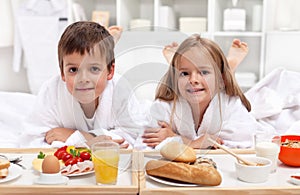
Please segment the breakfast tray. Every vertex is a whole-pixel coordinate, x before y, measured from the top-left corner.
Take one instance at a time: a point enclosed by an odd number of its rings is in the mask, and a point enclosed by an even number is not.
[[[162,158],[158,152],[143,152],[144,159],[140,157],[140,194],[143,195],[166,194],[174,195],[175,194],[182,194],[197,195],[201,193],[213,195],[224,194],[296,194],[300,194],[300,186],[294,185],[289,180],[289,175],[300,171],[300,168],[289,167],[283,164],[278,159],[278,167],[276,172],[269,175],[269,179],[263,183],[248,183],[238,180],[236,176],[234,162],[237,160],[232,156],[225,153],[221,150],[197,150],[197,156],[199,156],[213,159],[216,163],[218,169],[222,176],[222,183],[218,186],[213,187],[195,186],[179,182],[176,183],[153,177],[147,175],[144,169],[145,165],[149,160]],[[236,149],[238,150],[232,150],[242,156],[250,156],[255,155],[253,150],[246,150]]]
[[[135,163],[139,161],[135,160],[135,153],[131,150],[121,150],[119,169],[118,180],[116,185],[100,186],[96,185],[94,173],[92,173],[85,175],[70,177],[67,185],[40,185],[34,184],[34,180],[39,177],[39,173],[32,169],[32,161],[37,155],[40,151],[44,152],[54,152],[54,149],[16,149],[0,148],[0,153],[9,156],[19,156],[21,155],[23,159],[21,163],[26,169],[22,169],[22,173],[16,178],[10,181],[0,183],[0,195],[9,194],[47,194],[82,194],[86,195],[91,194],[138,194],[139,189],[138,172]]]

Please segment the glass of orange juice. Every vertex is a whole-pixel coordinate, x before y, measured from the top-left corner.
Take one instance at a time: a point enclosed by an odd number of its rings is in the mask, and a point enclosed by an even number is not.
[[[116,184],[117,180],[118,172],[118,166],[120,154],[119,151],[119,146],[117,143],[110,141],[104,141],[102,142],[97,142],[93,144],[91,148],[92,154],[92,159],[94,166],[96,181],[97,185],[112,185]]]

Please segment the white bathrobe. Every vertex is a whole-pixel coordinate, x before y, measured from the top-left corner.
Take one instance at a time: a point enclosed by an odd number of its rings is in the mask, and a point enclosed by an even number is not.
[[[70,128],[76,130],[81,130],[93,133],[97,135],[107,135],[111,136],[115,139],[119,139],[122,137],[131,145],[133,145],[138,134],[141,130],[138,124],[138,120],[142,120],[139,110],[138,103],[134,96],[131,95],[131,90],[127,86],[125,81],[116,75],[113,79],[108,81],[108,83],[99,100],[99,105],[91,122],[87,122],[88,120],[85,116],[78,101],[74,99],[67,89],[65,83],[61,79],[59,75],[51,79],[44,84],[37,98],[37,102],[31,115],[29,116],[24,125],[24,132],[20,139],[21,147],[51,147],[44,141],[45,133],[53,128],[59,127]],[[64,143],[56,141],[52,142],[52,147],[59,147],[63,145],[81,145],[86,141],[82,134],[78,131],[75,131]]]
[[[224,141],[224,145],[233,148],[247,148],[253,146],[253,134],[261,128],[252,115],[246,109],[238,97],[230,97],[224,93],[220,93],[220,105],[218,95],[215,96],[210,103],[203,117],[202,123],[197,131],[195,131],[195,126],[190,105],[187,101],[180,97],[176,104],[176,109],[173,122],[173,130],[178,134],[186,137],[192,140],[194,140],[206,133],[212,135],[217,136]],[[148,115],[149,126],[153,127],[157,127],[157,121],[165,121],[169,123],[173,104],[157,100],[153,104],[149,114]],[[171,138],[168,138],[156,147],[157,150],[166,143],[175,139],[177,141],[183,141],[178,137]]]

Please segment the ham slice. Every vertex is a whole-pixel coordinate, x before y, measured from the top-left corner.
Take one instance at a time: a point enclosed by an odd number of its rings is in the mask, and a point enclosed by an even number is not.
[[[88,172],[93,170],[93,165],[92,161],[88,160],[86,160],[82,162],[78,162],[78,163],[73,165],[69,165],[65,167],[61,170],[61,174],[64,175],[68,176],[68,175],[72,174],[76,174],[81,173]]]

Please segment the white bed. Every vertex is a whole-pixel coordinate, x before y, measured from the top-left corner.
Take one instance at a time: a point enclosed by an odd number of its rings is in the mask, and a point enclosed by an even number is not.
[[[22,124],[21,126],[22,121],[30,111],[33,106],[36,96],[31,94],[15,92],[0,92],[0,148],[9,147],[18,147],[18,143],[17,139],[19,135],[22,130]]]

